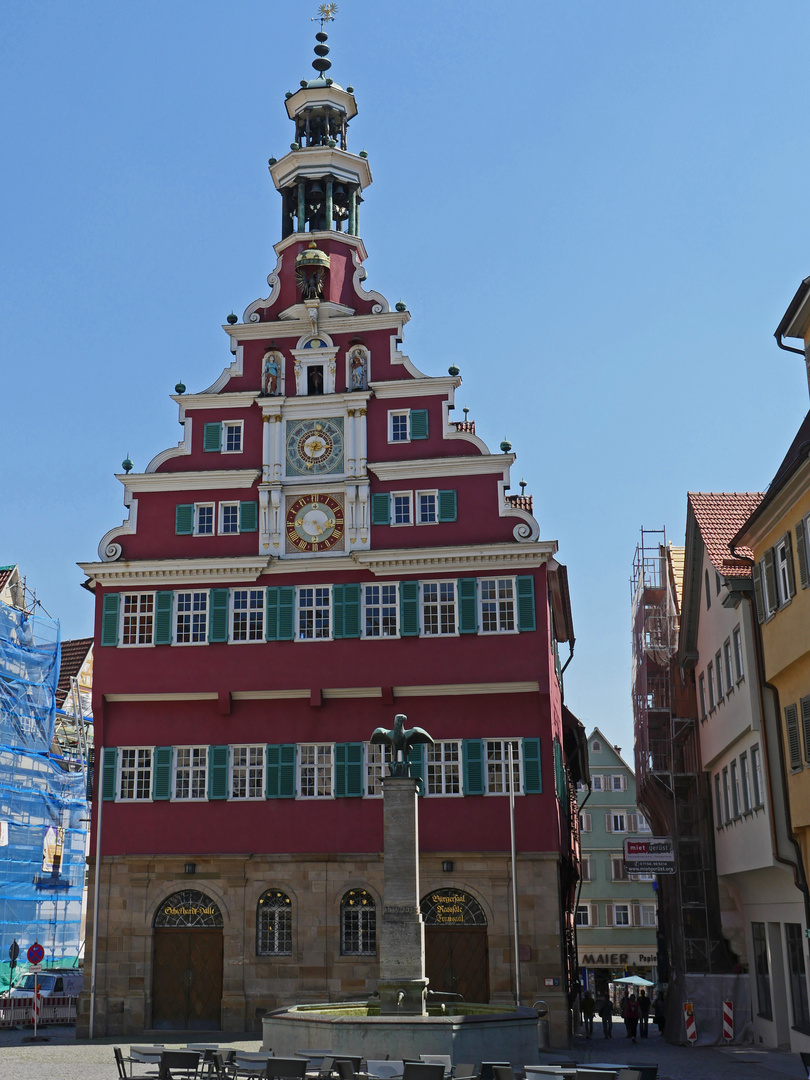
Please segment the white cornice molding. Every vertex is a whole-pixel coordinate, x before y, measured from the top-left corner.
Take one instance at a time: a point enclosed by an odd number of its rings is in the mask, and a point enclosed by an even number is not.
[[[277,190],[288,187],[298,179],[320,178],[329,175],[339,181],[359,183],[362,191],[373,181],[368,160],[335,147],[313,146],[298,149],[287,154],[270,167],[271,177]],[[307,238],[316,234],[306,233]]]
[[[188,409],[241,409],[250,408],[254,401],[260,396],[258,392],[243,391],[224,393],[216,393],[204,392],[196,394],[171,395],[172,400],[178,404],[180,412],[180,418],[182,423]]]
[[[355,309],[348,306],[327,301],[320,301],[318,308],[318,320],[330,319],[355,316]],[[277,318],[281,321],[299,321],[302,326],[311,326],[307,307],[305,303],[297,303],[279,312]]]
[[[490,455],[492,454],[478,455],[369,463],[368,470],[373,473],[382,481],[439,476],[451,476],[485,474],[500,474],[508,480],[508,471],[515,458],[513,454]]]
[[[287,249],[298,243],[306,244],[312,241],[327,240],[339,242],[355,250],[363,262],[368,256],[362,238],[350,234],[325,230],[320,230],[315,232],[303,233],[292,233],[274,245],[275,252],[280,255]]]
[[[201,392],[204,394],[216,394],[225,387],[230,379],[234,377],[241,377],[243,373],[243,348],[232,340],[231,343],[231,352],[234,353],[235,359],[229,366],[225,368],[215,382]]]
[[[116,474],[116,478],[125,486],[127,497],[136,492],[147,491],[204,490],[213,489],[250,488],[261,475],[260,470],[232,470],[221,469],[205,471],[140,474]]]
[[[280,290],[280,274],[282,263],[282,255],[277,245],[276,249],[278,256],[276,267],[268,276],[267,282],[271,289],[269,296],[265,299],[260,298],[256,300],[245,309],[242,319],[243,324],[253,324],[259,321],[258,308],[271,308],[278,298]],[[225,323],[222,328],[230,334],[232,327]],[[236,346],[235,336],[231,334],[231,349]]]
[[[158,586],[168,587],[208,583],[254,581],[267,569],[270,560],[266,557],[249,556],[232,558],[210,558],[108,562],[77,564],[93,583],[107,588],[116,586],[141,587]]]
[[[105,563],[113,562],[120,558],[122,551],[121,545],[115,542],[117,537],[135,534],[137,530],[137,516],[138,504],[137,499],[128,500],[125,492],[125,503],[129,508],[128,518],[123,521],[122,525],[109,530],[102,538],[98,546],[99,558]]]
[[[326,418],[341,415],[346,416],[347,410],[366,407],[371,395],[371,391],[351,391],[320,396],[263,397],[259,402],[263,414],[274,416],[282,415],[284,419],[313,418],[313,419]],[[319,403],[320,412],[314,417],[315,403]]]
[[[517,681],[513,682],[497,682],[408,685],[392,687],[394,697],[467,696],[539,693],[540,686],[538,681]],[[217,692],[193,691],[167,692],[104,694],[105,703],[126,702],[133,703],[219,700]],[[295,689],[231,691],[231,698],[235,701],[254,701],[310,699],[311,689]],[[379,687],[339,687],[335,688],[323,688],[321,692],[324,699],[381,698],[383,690]]]
[[[354,552],[352,556],[356,565],[366,568],[376,575],[440,573],[449,573],[461,570],[467,571],[530,567],[538,567],[544,564],[556,553],[558,546],[555,540],[541,543],[521,544],[510,542],[465,548],[461,547],[385,550]]]
[[[401,336],[403,326],[409,319],[408,313],[384,312],[378,315],[373,314],[335,317],[328,321],[329,335],[354,334],[389,329]],[[280,321],[275,319],[264,321],[255,321],[222,326],[233,340],[247,341],[273,337],[277,339],[300,338],[308,329],[308,325],[300,321]],[[427,377],[414,368],[414,372],[417,377]],[[404,363],[408,358],[402,358],[395,362]],[[262,300],[257,306],[265,306]]]
[[[452,395],[455,389],[462,384],[460,377],[442,376],[429,376],[421,375],[412,379],[380,381],[372,381],[369,385],[379,399],[401,398],[412,396],[443,396]]]
[[[191,451],[192,429],[193,421],[191,417],[181,420],[184,428],[184,437],[175,447],[171,447],[157,454],[148,464],[146,468],[146,473],[152,473],[156,472],[160,465],[173,457],[189,455]]]
[[[792,509],[794,504],[810,491],[810,456],[804,460],[784,486],[744,535],[744,545],[754,550],[759,546],[765,537]],[[788,527],[791,531],[796,522],[791,522]]]

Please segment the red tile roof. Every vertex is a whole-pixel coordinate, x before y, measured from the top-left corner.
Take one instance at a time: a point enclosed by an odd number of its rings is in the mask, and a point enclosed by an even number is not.
[[[690,492],[688,498],[710,559],[716,570],[724,577],[747,577],[751,575],[751,563],[745,560],[753,560],[753,552],[749,548],[737,546],[733,555],[728,545],[763,500],[763,493],[712,493]]]
[[[93,637],[89,638],[66,640],[61,643],[61,662],[59,679],[56,695],[57,705],[61,707],[70,689],[71,677],[76,677],[85,661],[93,643]]]
[[[13,565],[0,567],[0,590],[5,586],[12,574],[15,568],[14,564]]]

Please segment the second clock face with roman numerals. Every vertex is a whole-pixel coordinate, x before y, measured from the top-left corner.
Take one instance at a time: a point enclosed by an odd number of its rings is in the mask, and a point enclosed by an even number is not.
[[[317,553],[342,548],[345,528],[344,508],[342,501],[332,496],[312,493],[291,500],[287,502],[286,525],[286,552]]]
[[[343,419],[339,417],[330,419],[324,418],[299,421],[287,421],[286,442],[287,475],[319,475],[343,473],[344,464]]]

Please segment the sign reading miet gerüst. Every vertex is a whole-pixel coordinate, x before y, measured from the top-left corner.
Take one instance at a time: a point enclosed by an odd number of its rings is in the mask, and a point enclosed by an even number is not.
[[[674,846],[671,838],[652,838],[648,839],[626,838],[624,842],[624,858],[625,868],[628,873],[649,874],[675,874],[675,861]]]

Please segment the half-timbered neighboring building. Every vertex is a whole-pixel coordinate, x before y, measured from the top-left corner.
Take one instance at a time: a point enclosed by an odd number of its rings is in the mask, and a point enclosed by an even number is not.
[[[91,892],[99,874],[98,925],[88,920],[87,980],[78,1029],[88,1031],[90,974],[95,969],[95,1035],[173,1028],[252,1029],[266,1011],[293,1001],[341,1000],[374,992],[377,974],[376,914],[382,901],[382,747],[369,744],[370,734],[402,712],[436,739],[411,760],[420,778],[421,881],[430,990],[475,1001],[513,1002],[518,958],[523,1005],[544,996],[557,1032],[564,1033],[576,960],[573,904],[577,879],[576,782],[587,768],[582,728],[563,704],[560,646],[574,644],[566,572],[552,540],[541,540],[530,497],[510,494],[511,447],[492,453],[469,422],[452,420],[459,372],[428,376],[400,348],[409,312],[364,286],[366,253],[357,218],[371,175],[366,155],[349,151],[347,130],[358,109],[352,92],[326,77],[325,37],[319,36],[317,75],[285,99],[296,140],[287,156],[269,164],[283,212],[269,294],[225,325],[233,360],[205,391],[176,393],[184,435],[179,445],[156,454],[143,473],[121,473],[128,518],[101,540],[98,561],[82,564],[96,597],[94,672],[97,777],[92,852],[101,830],[101,862],[91,867]],[[511,912],[509,776],[514,782],[518,905],[517,951]]]

